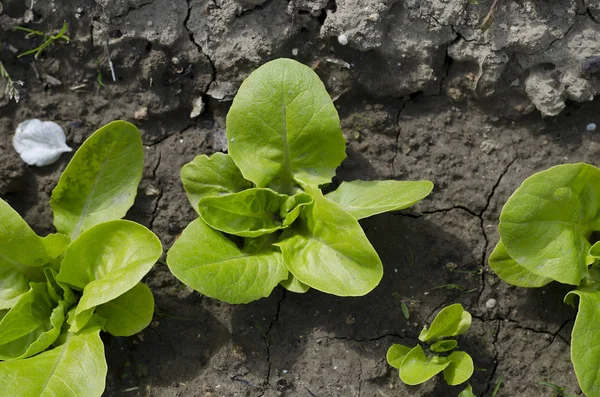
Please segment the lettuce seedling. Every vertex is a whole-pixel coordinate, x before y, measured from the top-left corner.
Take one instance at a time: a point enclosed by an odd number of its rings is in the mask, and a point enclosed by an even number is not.
[[[464,334],[470,328],[472,317],[460,304],[454,304],[444,308],[437,314],[429,328],[424,327],[419,336],[419,340],[429,345],[429,351],[434,354],[427,354],[420,344],[412,348],[401,344],[393,344],[388,350],[386,358],[389,365],[399,370],[399,378],[408,385],[417,385],[423,383],[442,371],[445,380],[449,385],[454,386],[466,382],[474,372],[473,360],[466,352],[454,350],[458,345],[457,340],[448,338]],[[462,393],[467,397],[472,392],[469,385]],[[451,351],[448,355],[440,355]]]
[[[315,73],[308,67],[290,59],[278,59],[261,66],[243,82],[228,113],[226,130],[230,154],[217,153],[209,157],[202,155],[183,167],[181,176],[189,201],[200,217],[189,224],[167,254],[167,263],[173,274],[183,282],[205,295],[231,303],[245,303],[268,296],[279,283],[293,292],[305,292],[311,287],[324,292],[341,296],[359,296],[367,293],[377,286],[383,274],[382,263],[357,220],[381,213],[409,207],[428,195],[434,186],[430,181],[364,181],[344,182],[333,192],[325,195],[319,187],[330,183],[336,169],[345,157],[345,143],[336,109],[323,84]]]
[[[600,318],[600,243],[591,241],[594,232],[600,231],[600,169],[586,163],[576,163],[556,166],[528,177],[508,200],[501,212],[499,226],[500,240],[489,258],[489,266],[500,278],[510,284],[530,288],[543,286],[553,281],[575,286],[574,290],[566,295],[565,302],[574,304],[575,297],[579,296],[579,308],[572,333],[571,358],[579,384],[583,392],[589,396],[600,396],[600,333],[598,329]]]
[[[103,344],[99,334],[103,330],[117,336],[129,336],[141,331],[151,322],[154,308],[154,300],[150,289],[140,281],[162,254],[161,243],[153,233],[139,224],[121,219],[133,203],[142,174],[144,153],[140,133],[132,124],[119,121],[104,126],[87,139],[75,154],[52,193],[51,201],[57,233],[39,237],[6,202],[0,200],[0,396],[101,396],[104,390],[107,371]]]

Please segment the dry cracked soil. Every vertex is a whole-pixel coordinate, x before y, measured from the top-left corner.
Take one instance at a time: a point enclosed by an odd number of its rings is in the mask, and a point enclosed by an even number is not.
[[[22,80],[19,102],[0,97],[0,196],[14,207],[41,235],[52,231],[52,215],[47,201],[72,154],[65,154],[56,164],[40,168],[25,166],[10,143],[18,122],[32,118],[56,121],[67,131],[67,143],[76,149],[96,129],[115,118],[132,121],[141,129],[146,152],[145,171],[135,204],[126,217],[146,225],[160,237],[166,250],[195,215],[180,184],[179,169],[197,155],[226,151],[225,116],[240,82],[258,65],[277,57],[290,57],[314,67],[334,99],[348,144],[347,155],[333,183],[357,179],[432,180],[436,186],[430,197],[409,210],[377,216],[360,222],[386,266],[383,281],[373,292],[361,298],[341,298],[312,291],[299,295],[277,288],[269,298],[233,307],[186,289],[161,262],[145,277],[157,300],[152,325],[133,338],[104,337],[109,370],[105,396],[271,397],[276,396],[335,397],[456,396],[463,388],[447,386],[440,378],[419,386],[404,386],[384,358],[391,343],[415,344],[420,330],[442,306],[459,301],[473,314],[473,327],[459,339],[460,347],[474,357],[476,370],[471,382],[476,395],[495,396],[554,396],[554,391],[538,382],[553,382],[574,396],[581,395],[569,358],[570,335],[576,311],[561,301],[567,289],[555,283],[532,291],[504,284],[492,273],[485,262],[498,239],[497,222],[503,203],[526,176],[555,164],[583,161],[596,164],[600,151],[600,133],[586,129],[589,123],[599,123],[600,103],[593,100],[600,86],[600,3],[595,0],[500,1],[493,24],[485,33],[478,28],[493,1],[431,0],[2,0],[0,6],[0,59],[14,80]],[[42,43],[39,37],[27,38],[13,26],[25,26],[49,33],[58,30],[65,20],[71,42],[57,42],[37,58],[17,55]],[[409,319],[402,314],[402,302],[409,308]]]

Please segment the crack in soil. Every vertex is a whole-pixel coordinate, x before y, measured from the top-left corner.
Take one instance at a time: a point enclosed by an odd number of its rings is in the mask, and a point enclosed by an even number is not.
[[[394,155],[391,160],[391,164],[392,174],[395,178],[396,174],[395,169],[395,165],[394,165],[396,157],[398,156],[399,150],[398,144],[401,131],[400,122],[401,114],[402,112],[405,108],[408,102],[409,101],[405,101],[401,104],[400,108],[397,113],[396,118],[396,125],[397,131],[395,139],[395,143],[396,149]]]
[[[142,8],[151,4],[154,3],[154,0],[150,0],[150,1],[142,3],[137,6],[129,6],[127,10],[122,13],[115,15],[114,18],[123,18],[127,16],[131,11],[142,9]]]
[[[394,337],[402,339],[407,339],[411,340],[418,341],[418,339],[409,335],[397,333],[387,333],[375,337],[369,338],[355,338],[344,336],[325,336],[319,339],[326,339],[332,341],[342,340],[347,341],[358,343],[364,343],[375,342],[388,337]]]
[[[264,338],[267,356],[267,374],[265,383],[265,387],[259,397],[264,396],[266,389],[273,388],[270,384],[272,367],[271,358],[271,346],[268,338],[271,331],[273,327],[278,321],[281,310],[282,302],[286,299],[287,295],[287,291],[283,288],[281,298],[278,300],[275,314],[271,320],[264,334]]]
[[[518,154],[515,154],[515,157],[509,162],[500,175],[493,186],[487,198],[486,204],[478,216],[480,221],[480,226],[484,240],[484,249],[482,250],[481,263],[482,268],[485,268],[487,252],[489,247],[490,242],[485,228],[484,219],[484,215],[488,210],[491,204],[492,199],[499,185],[504,177],[508,172],[511,166],[515,163],[518,158]],[[485,290],[485,272],[481,272],[481,289],[477,301],[479,302],[481,299]]]
[[[162,199],[163,195],[160,178],[157,179],[156,174],[157,170],[159,167],[162,155],[160,150],[157,150],[158,159],[155,167],[152,172],[152,180],[156,182],[159,193],[153,208],[151,219],[149,223],[149,229],[152,230],[156,216],[157,211],[159,207],[160,200]]]
[[[254,12],[254,11],[263,9],[270,4],[274,0],[266,0],[265,2],[254,6],[248,9],[243,10],[242,9],[240,13],[236,15],[239,19],[240,18],[247,14]]]
[[[492,387],[492,381],[495,377],[499,364],[498,357],[499,359],[499,352],[496,345],[497,343],[501,325],[501,321],[497,319],[496,324],[496,329],[493,335],[494,339],[492,342],[493,351],[494,351],[493,361],[494,365],[489,378],[486,389],[483,395],[488,395]],[[484,320],[477,317],[474,317],[479,319],[485,323]]]
[[[208,92],[211,85],[216,81],[217,73],[217,69],[214,62],[208,54],[204,52],[202,46],[197,43],[194,39],[194,35],[192,31],[188,27],[188,23],[191,16],[191,12],[192,8],[191,1],[193,0],[186,0],[188,9],[187,14],[183,22],[184,28],[188,33],[190,41],[197,49],[200,54],[204,56],[207,60],[211,68],[211,79],[204,89],[204,93]]]

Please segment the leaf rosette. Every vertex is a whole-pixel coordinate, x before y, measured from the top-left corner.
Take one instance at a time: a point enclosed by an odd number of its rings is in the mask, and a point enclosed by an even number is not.
[[[373,215],[407,208],[427,196],[434,186],[429,181],[358,181],[342,183],[337,190],[324,196],[321,187],[330,183],[336,169],[345,158],[345,143],[336,109],[322,82],[310,68],[290,59],[278,59],[261,66],[242,83],[227,116],[228,154],[217,153],[209,157],[201,155],[182,168],[181,177],[188,198],[199,216],[183,232],[168,253],[167,264],[174,275],[187,285],[210,297],[233,303],[246,303],[269,295],[278,283],[293,292],[305,292],[310,288],[341,296],[361,296],[376,288],[383,275],[383,265],[357,220]]]
[[[139,130],[129,123],[118,121],[109,124],[92,134],[78,150],[62,175],[52,194],[51,205],[54,212],[54,224],[59,233],[40,238],[6,202],[0,200],[0,359],[0,391],[1,396],[101,396],[104,392],[107,370],[100,330],[106,331],[116,336],[129,336],[141,331],[151,322],[154,308],[152,292],[140,281],[162,254],[162,246],[157,237],[145,227],[130,221],[120,220],[133,203],[143,168],[143,149]]]

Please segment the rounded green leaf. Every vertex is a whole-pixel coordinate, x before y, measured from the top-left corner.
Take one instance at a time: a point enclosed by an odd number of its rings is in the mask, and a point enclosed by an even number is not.
[[[162,254],[162,246],[157,237],[145,227],[134,222],[122,220],[117,220],[97,225],[87,230],[69,245],[62,263],[61,269],[55,280],[84,290],[75,312],[75,320],[70,331],[75,332],[85,325],[93,313],[93,309],[97,306],[110,301],[128,291],[141,281]]]
[[[526,269],[511,258],[506,250],[506,249],[502,241],[499,241],[494,250],[490,255],[488,263],[490,267],[499,278],[510,284],[522,287],[530,288],[541,287],[553,281],[551,278],[537,275]]]
[[[226,233],[244,237],[256,237],[274,232],[284,227],[280,215],[280,208],[289,196],[279,194],[271,189],[256,188],[245,190],[241,192],[220,196],[201,198],[198,204],[199,215],[205,223],[211,227]]]
[[[442,309],[435,317],[429,329],[426,327],[422,330],[419,336],[419,340],[426,342],[446,337],[457,336],[463,334],[469,329],[472,319],[470,313],[464,310],[461,304],[452,304]]]
[[[428,359],[420,345],[417,346],[408,352],[402,362],[399,372],[400,379],[405,383],[409,385],[415,385],[420,384],[430,379],[450,365],[449,361],[446,358],[438,356],[434,356]]]
[[[590,248],[588,252],[588,259],[586,263],[589,265],[596,264],[600,258],[600,241],[596,241]]]
[[[62,175],[52,194],[50,204],[54,212],[54,225],[58,231],[69,236],[73,240],[82,232],[99,223],[122,218],[133,204],[142,175],[144,155],[140,132],[134,125],[123,121],[115,121],[101,128],[89,137],[77,151]]]
[[[508,253],[518,264],[534,274],[541,275],[566,284],[578,285],[587,272],[587,257],[590,244],[587,239],[592,231],[600,230],[600,169],[587,164],[579,163],[556,166],[527,178],[508,200],[501,213],[499,227],[500,235]]]
[[[44,244],[44,239],[38,236],[12,207],[0,198],[0,310],[8,309],[14,306],[22,295],[30,290],[29,283],[33,281],[44,281],[44,274],[41,267],[45,265],[52,259],[48,254]]]
[[[340,186],[334,191],[326,195],[328,199],[336,203],[346,211],[357,219],[361,219],[386,212],[399,210],[407,208],[413,205],[427,196],[432,191],[434,184],[429,181],[397,181],[393,180],[375,181],[360,181],[342,182]]]
[[[230,154],[246,179],[255,183],[257,187],[270,187],[279,192],[291,195],[295,179],[314,186],[329,183],[335,174],[335,170],[345,157],[345,142],[342,134],[338,115],[331,99],[319,77],[308,67],[290,59],[278,59],[267,63],[256,70],[242,83],[227,116],[227,134]]]
[[[600,318],[600,291],[596,289],[587,288],[570,291],[565,298],[565,300],[573,299],[573,295],[578,295],[580,299],[578,311],[572,333],[571,346],[571,358],[577,379],[582,391],[588,396],[600,396],[600,332],[598,332],[598,322]]]
[[[312,204],[315,200],[309,194],[302,192],[292,196],[288,197],[280,209],[280,215],[283,220],[283,225],[288,226],[292,224],[299,216],[303,208],[304,208]]]
[[[449,351],[457,347],[458,343],[456,340],[441,340],[437,342],[436,342],[430,346],[430,350],[434,352],[441,353]]]
[[[466,353],[462,351],[455,351],[448,356],[447,359],[449,363],[448,367],[444,369],[443,374],[446,381],[451,387],[462,383],[468,380],[472,375],[474,371],[473,359]]]
[[[280,247],[286,264],[291,273],[301,282],[320,291],[340,296],[362,296],[374,289],[379,283],[383,275],[383,266],[376,252],[368,240],[357,220],[334,203],[326,199],[319,189],[307,187],[308,191],[314,198],[314,204],[306,208],[302,217],[287,238],[275,244]]]
[[[198,212],[198,203],[201,198],[211,196],[219,196],[224,194],[235,193],[252,187],[252,183],[244,179],[242,174],[234,162],[228,154],[220,153],[216,153],[211,156],[202,155],[198,156],[191,162],[185,165],[181,171],[181,179],[189,201],[194,209]]]
[[[0,360],[14,359],[35,354],[47,348],[57,338],[65,316],[66,303],[57,305],[50,295],[46,283],[32,283],[30,291],[22,295],[16,305],[0,320]]]
[[[403,361],[407,355],[407,354],[413,349],[407,346],[399,344],[393,344],[388,350],[386,354],[386,359],[389,365],[396,369],[400,369]]]
[[[189,224],[167,254],[167,263],[172,273],[185,284],[207,296],[231,303],[247,303],[268,296],[278,283],[287,278],[288,273],[280,253],[268,248],[262,251],[249,253],[240,249],[222,234],[206,225],[200,218]]]
[[[100,326],[87,328],[78,334],[69,333],[64,343],[60,346],[27,359],[15,360],[0,362],[0,396],[45,397],[101,397],[104,391],[107,372],[107,366],[104,356],[104,345],[99,335]]]
[[[16,340],[0,346],[0,360],[21,359],[33,356],[45,350],[55,342],[59,336],[66,317],[66,311],[68,307],[68,302],[60,300],[52,312],[49,318],[37,328],[28,334]]]
[[[140,332],[149,325],[153,318],[154,306],[154,299],[151,290],[144,283],[138,283],[135,287],[116,298],[96,308],[96,313],[106,319],[104,330],[115,336],[130,336]]]
[[[280,282],[280,285],[290,292],[299,293],[303,293],[307,292],[310,288],[309,286],[301,282],[295,277],[294,277],[292,273],[289,273],[288,278]]]

